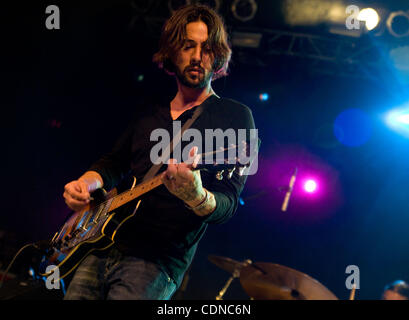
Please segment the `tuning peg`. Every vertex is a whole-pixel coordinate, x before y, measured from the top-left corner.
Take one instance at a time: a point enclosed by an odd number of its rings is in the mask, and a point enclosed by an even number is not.
[[[239,176],[242,176],[244,173],[245,167],[239,167]]]
[[[222,171],[218,171],[216,175],[216,179],[220,180],[219,181],[223,179],[223,176],[224,170],[220,170]]]
[[[230,169],[228,169],[228,177],[227,175],[228,179],[232,179],[231,178],[236,168],[234,167]]]

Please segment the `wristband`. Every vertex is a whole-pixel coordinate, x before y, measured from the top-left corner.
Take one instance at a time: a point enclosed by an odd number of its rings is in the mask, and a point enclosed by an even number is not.
[[[185,202],[185,206],[189,209],[194,211],[195,210],[199,210],[206,206],[206,205],[210,198],[210,193],[206,190],[208,189],[204,189],[206,193],[206,195],[204,199],[201,203],[194,207],[192,207],[188,206]]]

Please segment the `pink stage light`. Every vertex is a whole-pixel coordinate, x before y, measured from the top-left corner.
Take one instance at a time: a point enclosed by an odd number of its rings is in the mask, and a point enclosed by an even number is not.
[[[317,189],[318,186],[316,181],[311,179],[308,179],[304,184],[304,190],[309,193],[314,193]]]

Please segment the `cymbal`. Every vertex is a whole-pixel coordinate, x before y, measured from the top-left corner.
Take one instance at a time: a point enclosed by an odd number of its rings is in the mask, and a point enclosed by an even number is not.
[[[281,265],[269,263],[258,262],[242,268],[240,274],[240,282],[245,292],[252,298],[256,300],[339,300],[334,294],[319,282],[306,274],[290,268]]]
[[[248,265],[252,261],[240,262],[227,257],[217,256],[213,255],[209,255],[208,258],[211,262],[220,268],[232,274],[236,271],[237,272],[238,271],[244,266]]]

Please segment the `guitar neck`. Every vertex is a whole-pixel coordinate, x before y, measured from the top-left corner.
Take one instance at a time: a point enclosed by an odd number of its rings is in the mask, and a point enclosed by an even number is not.
[[[160,174],[146,181],[141,183],[132,189],[126,191],[114,197],[109,208],[108,212],[110,212],[133,200],[154,189],[162,184]]]
[[[159,186],[162,184],[161,178],[161,174],[158,175],[146,181],[141,183],[132,189],[126,191],[120,194],[113,197],[111,203],[107,212],[110,212],[141,196],[146,193]],[[233,145],[228,148],[202,154],[201,153],[201,157],[208,155],[212,155],[230,150],[238,149],[236,145]],[[194,170],[201,170],[207,167],[207,165],[198,165]],[[234,164],[239,159],[235,158],[233,162]],[[218,165],[210,165],[210,167],[215,167]]]

